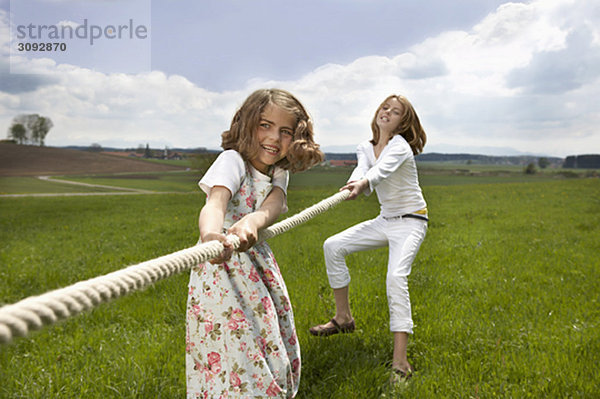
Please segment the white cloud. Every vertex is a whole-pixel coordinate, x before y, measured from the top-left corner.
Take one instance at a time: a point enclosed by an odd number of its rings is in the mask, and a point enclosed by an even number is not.
[[[452,144],[511,147],[521,151],[562,155],[600,149],[600,132],[596,132],[598,115],[594,105],[600,102],[600,86],[597,78],[600,70],[598,45],[594,39],[598,32],[597,24],[588,23],[594,13],[585,7],[571,8],[572,1],[542,1],[529,4],[505,4],[468,32],[457,31],[444,33],[413,46],[409,52],[395,57],[366,57],[347,65],[324,66],[298,82],[300,89],[304,89],[318,116],[327,121],[321,141],[327,146],[354,139],[367,138],[369,122],[375,108],[386,95],[393,92],[404,94],[413,102],[429,134],[429,142],[439,147],[441,143]],[[550,93],[531,94],[530,87],[557,87]],[[420,69],[427,71],[422,76],[412,79],[411,73]],[[548,56],[554,63],[539,62]],[[306,87],[315,87],[316,97]]]
[[[34,112],[51,117],[55,126],[46,139],[49,145],[89,144],[94,142],[122,147],[148,143],[154,146],[209,147],[218,149],[221,131],[226,129],[235,110],[252,90],[261,87],[281,87],[297,95],[313,115],[318,141],[324,146],[354,145],[370,136],[369,126],[374,110],[389,93],[406,95],[416,108],[427,131],[431,147],[439,151],[445,145],[511,147],[521,151],[563,156],[583,152],[600,152],[600,133],[596,128],[600,120],[596,104],[600,103],[600,14],[598,5],[570,0],[541,0],[525,4],[506,3],[468,31],[449,31],[414,45],[406,52],[392,57],[366,56],[344,65],[326,64],[294,81],[274,81],[255,78],[237,92],[212,92],[196,86],[186,78],[157,71],[141,74],[106,74],[70,65],[58,65],[48,60],[27,61],[28,67],[37,72],[29,81],[13,81],[13,91],[0,85],[0,126],[7,126],[16,114]],[[6,18],[0,14],[0,31],[6,31]]]

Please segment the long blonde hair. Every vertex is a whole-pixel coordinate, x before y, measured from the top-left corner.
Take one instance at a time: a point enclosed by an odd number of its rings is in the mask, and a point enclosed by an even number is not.
[[[379,127],[377,124],[377,116],[382,107],[391,99],[397,99],[402,105],[402,113],[400,122],[397,128],[392,133],[392,135],[400,135],[407,141],[411,148],[414,155],[421,153],[425,144],[427,139],[426,134],[421,124],[418,116],[412,104],[404,97],[400,95],[390,95],[383,101],[377,109],[374,117],[371,123],[371,128],[373,133],[372,144],[377,144],[380,138],[380,132]]]
[[[319,150],[319,145],[314,142],[312,121],[304,106],[289,92],[279,89],[261,89],[252,93],[245,101],[233,117],[229,130],[222,133],[222,141],[221,145],[224,150],[233,149],[239,152],[245,160],[250,160],[257,154],[259,147],[255,134],[261,119],[261,115],[269,103],[281,108],[295,117],[296,121],[292,142],[285,157],[275,164],[292,172],[303,171],[319,163],[324,159],[324,154]]]

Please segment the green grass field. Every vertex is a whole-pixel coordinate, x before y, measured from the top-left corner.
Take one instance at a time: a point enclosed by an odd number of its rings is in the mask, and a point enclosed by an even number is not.
[[[308,327],[332,317],[333,301],[324,268],[321,245],[326,237],[378,213],[378,203],[373,196],[350,201],[270,241],[290,291],[302,352],[303,369],[299,398],[491,398],[591,398],[600,396],[600,183],[598,179],[533,178],[525,182],[505,182],[492,176],[464,176],[465,182],[434,183],[452,177],[438,176],[429,180],[421,178],[431,217],[428,234],[414,265],[409,281],[416,330],[409,343],[409,358],[418,372],[406,386],[390,387],[388,383],[392,338],[389,332],[385,288],[386,249],[350,255],[348,262],[352,272],[351,299],[358,330],[353,334],[322,339],[309,336]],[[188,274],[182,273],[140,291],[0,347],[0,398],[179,398],[185,396],[184,333]],[[197,177],[190,173],[189,180],[176,178],[167,184],[175,194],[92,197],[0,198],[0,302],[5,304],[103,274],[193,245],[197,239],[197,215],[204,201],[196,186]],[[289,195],[290,215],[334,193],[348,175],[317,170],[292,177]],[[141,179],[150,187],[161,179]]]
[[[198,190],[197,183],[201,174],[194,170],[182,170],[171,172],[153,172],[85,175],[55,176],[53,182],[42,181],[34,177],[0,177],[0,194],[65,193],[118,191],[119,188],[129,188],[159,192],[194,192]],[[505,166],[498,165],[464,164],[433,162],[421,162],[419,166],[420,182],[422,186],[436,185],[486,184],[522,182],[536,182],[569,178],[598,177],[598,171],[575,169],[541,169],[532,175],[524,174],[522,166],[509,165]],[[352,171],[351,167],[334,167],[320,166],[307,171],[293,175],[290,179],[290,189],[310,187],[327,187],[334,189],[343,185]],[[65,184],[59,184],[60,180],[65,180],[90,184],[94,184],[117,187],[117,189],[95,188]],[[159,163],[180,164],[188,161],[170,161],[154,160]]]
[[[193,192],[198,190],[197,182],[199,179],[198,172],[194,171],[174,171],[176,172],[142,173],[127,173],[111,175],[70,176],[60,177],[63,179],[90,184],[95,184],[118,187],[131,188],[143,190],[163,192]]]
[[[46,193],[58,194],[59,193],[88,192],[104,192],[111,191],[106,189],[80,186],[76,187],[70,184],[62,184],[58,182],[43,181],[35,177],[0,177],[0,194],[23,194]]]

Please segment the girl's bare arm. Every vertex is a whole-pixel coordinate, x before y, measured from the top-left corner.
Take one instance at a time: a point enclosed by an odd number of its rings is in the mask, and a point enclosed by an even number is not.
[[[242,252],[247,250],[256,243],[258,236],[258,231],[274,223],[282,212],[285,202],[285,192],[280,188],[275,186],[265,199],[258,210],[245,216],[233,225],[228,232],[237,235],[240,239],[240,245],[237,251]]]
[[[206,203],[200,212],[199,221],[200,237],[202,242],[217,240],[223,244],[225,248],[219,257],[209,260],[214,264],[219,264],[224,262],[230,258],[233,251],[231,244],[227,241],[226,237],[222,232],[224,219],[228,203],[231,198],[231,192],[226,188],[222,186],[214,186],[211,190]]]

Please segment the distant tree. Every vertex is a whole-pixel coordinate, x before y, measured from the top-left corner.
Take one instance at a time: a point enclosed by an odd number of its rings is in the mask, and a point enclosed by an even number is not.
[[[44,141],[47,134],[53,126],[53,124],[50,118],[44,117],[37,114],[22,114],[13,118],[12,126],[21,125],[25,128],[25,133],[20,140],[16,140],[21,144],[36,144],[44,147]]]
[[[93,152],[101,152],[102,150],[102,148],[100,144],[96,143],[93,143],[89,146],[88,151]]]
[[[576,158],[577,168],[592,169],[600,169],[600,154],[588,154],[586,155],[578,155]]]
[[[531,164],[530,162],[524,170],[524,173],[527,174],[535,174],[536,172],[536,168],[534,163],[532,162]]]
[[[27,138],[27,131],[24,125],[20,123],[14,123],[9,129],[9,135],[8,137],[13,139],[19,144],[23,144],[24,142]]]
[[[576,156],[567,156],[565,159],[565,160],[562,167],[565,168],[576,168]]]
[[[545,169],[548,165],[549,167],[549,162],[548,158],[542,157],[538,159],[538,165],[541,169]]]
[[[35,114],[22,114],[13,118],[13,124],[20,124],[24,126],[26,130],[25,136],[22,144],[32,144],[33,142],[32,128],[39,115]]]
[[[40,116],[34,123],[32,130],[32,135],[34,142],[38,142],[40,146],[44,146],[45,137],[49,131],[53,126],[53,122],[47,117]]]
[[[192,169],[197,170],[203,175],[217,158],[219,154],[217,153],[203,153],[199,154],[195,154],[190,161]]]
[[[152,156],[152,152],[149,147],[149,144],[146,144],[145,150],[144,153],[144,158],[151,158]]]
[[[584,154],[586,155],[567,156],[563,164],[563,168],[591,169],[600,169],[600,154]]]

